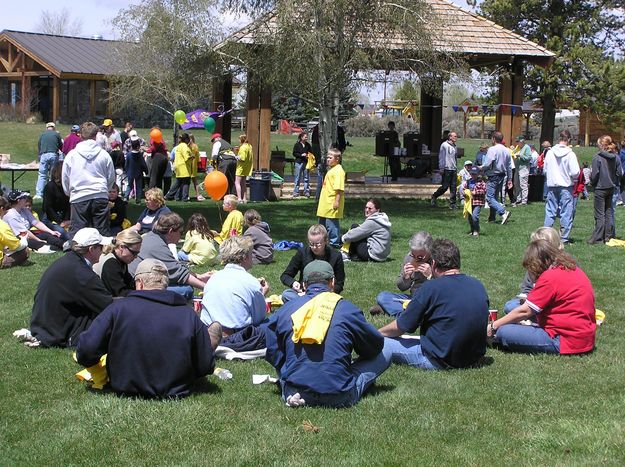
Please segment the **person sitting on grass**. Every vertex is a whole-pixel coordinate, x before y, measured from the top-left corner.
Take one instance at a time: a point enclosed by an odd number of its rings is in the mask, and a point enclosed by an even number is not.
[[[213,238],[213,235],[206,219],[201,213],[193,213],[189,219],[187,225],[187,230],[184,243],[182,247],[178,252],[178,259],[181,261],[186,261],[194,265],[215,265],[218,261],[218,252],[216,243]]]
[[[109,231],[111,235],[116,235],[123,230],[123,226],[127,212],[127,203],[123,198],[119,196],[119,187],[115,183],[108,193],[110,224]]]
[[[344,263],[340,252],[328,246],[328,233],[325,227],[319,224],[315,224],[310,227],[307,234],[308,242],[308,246],[301,247],[292,258],[287,267],[281,275],[281,281],[285,286],[291,287],[282,293],[282,299],[284,303],[301,295],[303,295],[304,291],[302,285],[303,271],[306,265],[316,259],[328,262],[332,267],[334,271],[334,292],[341,293],[344,287],[345,279]],[[299,276],[297,280],[295,276]]]
[[[170,213],[172,211],[165,205],[165,201],[162,190],[159,188],[150,188],[145,194],[145,201],[146,207],[140,215],[135,225],[130,227],[142,234],[152,231],[153,226],[162,214]]]
[[[433,280],[428,281],[416,291],[406,309],[400,313],[396,320],[381,328],[380,332],[386,337],[383,352],[386,358],[393,363],[404,364],[428,370],[437,370],[455,368],[466,368],[477,364],[486,352],[486,328],[488,317],[489,300],[484,286],[476,279],[460,272],[460,252],[454,243],[446,239],[437,239],[431,244],[431,265]],[[420,327],[420,338],[401,338],[404,333],[413,332]]]
[[[184,226],[183,220],[177,213],[169,212],[160,216],[154,225],[152,231],[144,235],[139,254],[129,266],[129,270],[133,275],[140,261],[150,258],[162,261],[167,267],[169,274],[169,290],[179,293],[189,300],[193,298],[193,288],[202,289],[210,278],[212,273],[210,271],[203,274],[192,273],[186,265],[181,264],[167,245],[172,244],[176,245],[180,240]]]
[[[259,213],[253,209],[245,211],[244,218],[244,223],[247,228],[244,234],[244,236],[251,238],[254,244],[253,255],[253,264],[270,264],[273,260],[273,242],[269,234],[270,230],[269,225],[265,222],[263,222]]]
[[[505,303],[503,310],[504,314],[508,314],[523,303],[527,297],[527,295],[534,287],[534,282],[527,270],[520,286],[520,293],[514,298]],[[540,227],[531,234],[530,239],[530,243],[539,240],[545,240],[556,248],[563,250],[564,246],[561,241],[558,231],[550,227]]]
[[[106,255],[111,255],[105,260],[102,258],[103,263],[101,269],[100,278],[107,289],[113,297],[122,297],[127,295],[130,291],[134,290],[135,282],[132,275],[128,272],[128,266],[140,252],[142,237],[134,230],[127,229],[117,234],[111,245],[107,245],[102,252]]]
[[[431,277],[430,256],[430,251],[433,240],[430,234],[425,231],[421,231],[412,235],[408,243],[410,251],[405,257],[396,284],[400,291],[409,293],[397,293],[384,291],[379,293],[376,298],[377,304],[370,308],[369,312],[374,315],[384,313],[392,316],[396,316],[404,309],[403,304],[410,299],[416,290]]]
[[[31,335],[44,347],[75,347],[79,335],[89,327],[98,314],[112,302],[113,298],[100,279],[92,269],[93,264],[98,262],[102,252],[103,245],[110,243],[110,238],[102,237],[95,228],[84,228],[77,231],[71,242],[71,250],[56,261],[45,270],[39,282],[34,298],[30,327]]]
[[[32,198],[28,192],[17,190],[11,190],[7,197],[11,207],[2,218],[11,228],[17,237],[26,236],[29,247],[38,253],[47,254],[62,250],[63,246],[63,241],[59,232],[50,229],[42,222],[36,219],[30,209],[26,208],[28,203],[32,204]],[[35,227],[38,231],[32,231],[30,227]]]
[[[9,206],[8,200],[4,197],[0,197],[0,268],[4,269],[23,264],[28,259],[29,253],[26,237],[18,238],[13,232],[10,226],[2,219],[8,210]]]
[[[362,311],[355,305],[334,292],[334,271],[331,265],[325,261],[315,260],[306,265],[303,273],[306,292],[304,296],[292,300],[279,309],[270,320],[266,331],[267,349],[266,359],[277,371],[283,399],[289,407],[305,406],[348,407],[357,403],[368,389],[390,364],[381,353],[385,339],[365,318]],[[359,360],[352,362],[352,352],[359,354]]]
[[[258,350],[265,348],[265,341],[264,330],[260,325],[265,320],[266,312],[266,306],[265,297],[269,289],[269,284],[263,279],[257,279],[248,272],[253,266],[253,241],[248,237],[234,236],[225,240],[220,246],[220,257],[225,266],[222,270],[215,272],[204,288],[200,318],[207,325],[217,322],[222,324],[224,337],[222,345],[238,352]]]
[[[594,292],[590,280],[577,264],[572,256],[546,240],[537,240],[530,243],[524,254],[523,266],[535,281],[535,285],[528,295],[526,301],[501,318],[488,325],[488,336],[493,338],[493,344],[504,350],[524,353],[581,354],[590,352],[594,349],[596,328]],[[533,317],[537,320],[538,326],[518,324]]]
[[[243,215],[237,208],[238,202],[236,195],[229,194],[223,197],[223,210],[228,213],[228,214],[222,226],[221,232],[213,231],[215,241],[219,244],[231,236],[240,236],[243,231],[243,226],[244,222]]]
[[[67,231],[70,225],[70,208],[69,197],[64,193],[61,178],[62,174],[63,162],[61,161],[54,165],[51,171],[51,179],[45,186],[43,190],[43,204],[42,209],[43,213],[41,220],[47,227],[60,233],[60,239],[64,242],[69,239],[69,235]]]
[[[217,322],[207,329],[181,295],[166,290],[169,281],[167,267],[160,260],[146,259],[139,264],[135,273],[135,291],[130,292],[128,297],[115,301],[96,318],[89,329],[80,335],[76,351],[77,362],[86,367],[96,365],[105,354],[110,388],[119,395],[158,398],[184,397],[191,393],[192,385],[197,379],[212,373],[215,367],[214,352],[221,337],[221,326]]]
[[[381,204],[378,199],[370,198],[365,205],[365,220],[361,225],[353,224],[350,230],[345,233],[342,237],[343,247],[342,254],[344,262],[353,259],[361,261],[371,261],[382,262],[386,260],[390,254],[391,250],[391,223],[386,214],[381,211]],[[350,244],[347,248],[345,244]]]

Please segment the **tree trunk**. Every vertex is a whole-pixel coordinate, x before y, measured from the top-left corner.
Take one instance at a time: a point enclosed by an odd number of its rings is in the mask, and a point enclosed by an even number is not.
[[[541,131],[540,142],[547,141],[554,143],[555,115],[556,112],[554,94],[549,92],[545,92],[542,97],[541,101],[542,101],[543,110]]]
[[[320,113],[319,117],[320,121],[319,126],[320,152],[322,159],[326,158],[328,149],[335,145],[337,138],[338,113],[339,95],[337,91],[328,90],[322,97],[322,102],[320,106]]]

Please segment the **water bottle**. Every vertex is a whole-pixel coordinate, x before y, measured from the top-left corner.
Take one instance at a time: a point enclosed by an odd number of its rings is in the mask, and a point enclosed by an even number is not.
[[[229,370],[222,368],[216,367],[213,373],[213,375],[217,376],[219,379],[226,380],[232,379],[233,375],[232,374]]]

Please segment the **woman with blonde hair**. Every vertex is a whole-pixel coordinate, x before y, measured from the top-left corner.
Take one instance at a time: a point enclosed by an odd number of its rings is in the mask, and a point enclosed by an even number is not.
[[[488,325],[487,335],[493,338],[493,343],[504,350],[523,353],[580,354],[594,350],[596,328],[594,292],[590,281],[584,272],[578,266],[572,256],[546,240],[537,240],[530,243],[525,252],[523,265],[535,283],[525,302],[517,307],[508,314]],[[527,326],[518,323],[534,316],[539,326]]]
[[[153,226],[161,215],[171,212],[169,208],[165,204],[165,199],[161,189],[156,187],[148,190],[145,194],[145,201],[146,207],[139,217],[136,224],[130,228],[143,234],[151,231]]]
[[[557,230],[556,230],[551,227],[540,227],[530,235],[530,243],[539,240],[544,240],[548,242],[558,249],[563,249],[564,247],[561,241],[560,235]],[[534,288],[534,282],[531,278],[528,272],[526,273],[520,287],[520,292],[515,298],[508,301],[504,306],[503,313],[507,314],[524,302],[528,293]]]
[[[246,178],[252,175],[253,149],[245,134],[241,134],[239,137],[240,143],[239,151],[238,149],[235,177],[235,185],[238,201],[243,203],[247,202],[247,193]]]
[[[138,232],[134,230],[128,229],[118,233],[111,245],[107,245],[103,251],[104,254],[112,253],[108,259],[102,264],[101,279],[107,289],[113,297],[122,297],[127,295],[131,291],[135,289],[135,282],[133,277],[128,270],[128,265],[138,256],[141,246],[142,238]]]
[[[603,135],[597,141],[597,145],[599,152],[593,156],[591,170],[591,183],[594,188],[594,209],[595,227],[593,232],[587,243],[589,244],[604,243],[614,236],[615,232],[614,223],[614,211],[613,198],[616,190],[618,190],[623,173],[620,158],[617,152],[617,148],[609,135]]]

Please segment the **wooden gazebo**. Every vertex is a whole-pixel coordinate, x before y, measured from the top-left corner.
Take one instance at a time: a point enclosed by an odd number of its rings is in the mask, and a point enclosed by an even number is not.
[[[83,121],[88,117],[110,115],[108,100],[109,82],[106,77],[111,74],[115,41],[5,30],[0,33],[0,104],[10,105],[26,113],[31,111],[40,112],[44,121],[57,121],[71,123]]]
[[[501,105],[497,112],[497,129],[503,132],[507,141],[511,141],[514,136],[521,133],[524,119],[522,112],[513,112],[511,106],[523,106],[523,63],[528,62],[545,67],[554,61],[555,55],[546,49],[478,15],[468,12],[446,0],[427,0],[435,17],[434,24],[446,24],[450,27],[436,31],[436,47],[442,50],[452,50],[464,58],[470,67],[478,69],[504,65],[508,72],[500,77],[499,101]],[[254,149],[256,167],[269,167],[270,151],[271,91],[259,85],[247,89],[247,135]],[[442,82],[441,91],[435,95],[422,91],[421,100],[421,141],[436,151],[435,147],[441,137],[442,115]],[[262,44],[262,38],[276,29],[276,19],[270,15],[243,28],[228,38],[224,43],[233,42],[249,45]],[[399,43],[395,46],[400,51],[403,44]]]

